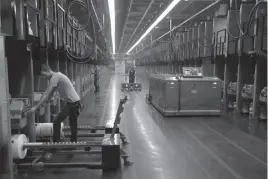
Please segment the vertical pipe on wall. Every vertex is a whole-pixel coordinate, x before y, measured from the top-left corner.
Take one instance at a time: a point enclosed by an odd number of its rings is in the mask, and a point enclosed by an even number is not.
[[[74,80],[74,74],[73,63],[74,62],[70,61],[70,70],[69,68],[70,72],[70,79],[72,83]]]
[[[29,51],[30,57],[30,62],[29,67],[28,69],[30,70],[29,73],[30,87],[28,92],[29,96],[28,96],[30,100],[32,105],[34,105],[34,80],[33,63],[33,59],[32,48],[30,44],[27,44],[27,50]],[[30,115],[28,121],[28,126],[27,124],[28,130],[29,140],[30,142],[34,142],[36,141],[35,128],[35,114],[31,114],[33,115]]]
[[[59,53],[57,50],[56,55],[57,53],[56,57],[55,61],[56,59],[56,71],[59,72],[60,70],[59,57]],[[56,114],[60,113],[61,109],[60,97],[59,99],[58,97],[57,101]]]
[[[229,103],[228,96],[228,91],[227,91],[229,83],[230,83],[230,70],[229,66],[228,59],[225,59],[224,72],[224,77],[223,92],[223,107],[224,113],[226,113],[227,115],[228,109],[228,101]]]
[[[267,82],[266,79],[264,83],[265,76],[264,78],[263,75],[267,75],[267,68],[262,67],[267,65],[267,63],[261,63],[267,61],[267,56],[265,60],[263,57],[257,57],[255,67],[254,82],[253,101],[253,119],[257,119],[258,117],[258,110],[259,98],[260,92],[264,86],[265,85],[267,86]],[[266,5],[262,5],[264,6],[260,6],[257,12],[255,17],[260,19],[259,20],[259,26],[255,24],[254,30],[256,35],[256,37],[254,43],[254,50],[257,50],[262,51],[263,49],[267,49],[267,39],[264,38],[263,33],[267,32],[267,22],[264,21],[261,17],[262,17],[267,13],[267,9]],[[257,3],[261,0],[256,0],[256,4]],[[266,23],[266,24],[261,23],[263,22]],[[262,84],[265,83],[266,83],[266,84]]]
[[[0,94],[1,92],[0,99],[0,144],[2,148],[1,147],[0,157],[2,161],[0,161],[1,164],[0,169],[1,170],[0,174],[0,178],[7,179],[13,179],[13,166],[11,150],[11,124],[9,116],[10,113],[9,108],[9,87],[8,78],[7,61],[5,53],[5,38],[4,36],[0,36],[0,87]]]
[[[78,69],[79,69],[79,73],[80,87],[80,94],[81,98],[85,97],[83,95],[83,90],[82,86],[83,86],[82,82],[83,76],[83,68],[82,64],[79,64]]]
[[[197,51],[198,35],[198,25],[195,21],[192,32],[192,52],[189,52],[192,54],[193,64],[194,67],[199,67],[199,60],[198,62],[199,58],[198,60],[197,55],[198,49]]]
[[[230,80],[231,74],[230,69],[230,65],[232,65],[233,64],[229,61],[234,59],[230,59],[230,50],[233,51],[232,54],[235,53],[234,49],[236,48],[229,42],[227,41],[234,40],[230,35],[227,35],[227,39],[225,56],[224,73],[223,92],[223,110],[226,115],[228,112],[229,95],[228,94],[228,86],[231,81]],[[234,18],[232,14],[235,13],[235,16],[237,12],[232,11],[234,10],[229,10],[227,16],[227,31],[229,31],[229,33],[234,34],[238,36],[240,34],[237,34],[237,29],[234,29],[234,25],[237,25],[234,23],[237,23],[235,17]]]
[[[185,31],[183,33],[183,45],[182,46],[183,50],[182,48],[183,56],[182,54],[183,62],[183,66],[186,67],[187,66],[186,61],[187,57],[186,59],[187,49],[187,45],[186,47],[187,39],[187,29],[185,29]]]
[[[257,59],[255,66],[254,82],[253,99],[253,112],[252,117],[253,119],[257,119],[258,117],[258,107],[259,101],[260,89],[261,91],[260,86],[260,81],[261,71],[260,67],[261,65],[260,60]]]
[[[170,32],[170,40],[169,45],[170,45],[169,49],[173,48],[171,47],[173,40],[172,36],[173,38],[173,32],[171,31],[173,27],[173,21],[170,17],[169,22],[170,28],[169,26]],[[171,70],[171,74],[175,73],[174,72],[174,67],[172,63],[171,63],[173,59],[169,58],[168,67],[169,65],[168,71]],[[169,52],[169,55],[167,56],[172,57],[173,54],[170,54],[170,53],[174,53],[170,51]]]
[[[252,71],[253,70],[252,65],[255,66],[252,63],[253,59],[249,59],[249,56],[245,53],[247,53],[251,50],[253,50],[253,44],[249,43],[252,41],[247,41],[251,38],[247,38],[241,37],[238,42],[238,51],[239,59],[238,66],[237,83],[236,102],[236,111],[235,109],[236,114],[237,114],[241,111],[242,101],[241,92],[244,84],[249,83],[253,83],[252,76],[253,76]],[[248,15],[252,9],[253,5],[249,4],[241,4],[240,7],[240,21],[238,22],[242,28],[244,23],[248,20]]]
[[[45,108],[45,114],[44,121],[45,123],[49,123],[51,120],[50,121],[51,113],[50,107],[50,103],[49,101]],[[46,50],[46,63],[49,67],[48,55],[48,52],[47,51],[49,50]],[[47,87],[49,83],[49,82],[47,79]]]
[[[192,51],[193,53],[192,49],[192,45],[193,42],[192,39],[193,41],[192,37],[193,39],[192,35],[193,27],[192,29],[191,27],[187,33],[187,56],[189,64],[190,68],[191,67],[193,66],[192,59],[193,58]]]

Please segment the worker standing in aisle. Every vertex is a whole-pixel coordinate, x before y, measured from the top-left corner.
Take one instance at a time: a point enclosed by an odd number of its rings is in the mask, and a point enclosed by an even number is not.
[[[72,83],[68,77],[60,72],[55,72],[51,70],[49,66],[45,64],[41,66],[40,74],[44,76],[49,80],[49,84],[48,87],[45,92],[42,96],[40,100],[35,106],[31,108],[29,112],[33,113],[42,105],[52,97],[55,90],[57,90],[62,98],[64,99],[65,103],[64,107],[60,113],[58,114],[53,123],[53,141],[55,142],[59,142],[60,140],[60,132],[61,124],[69,115],[69,120],[71,131],[71,142],[77,142],[77,119],[80,113],[81,107],[80,98],[75,89]]]
[[[95,92],[98,92],[99,90],[99,85],[100,71],[100,67],[99,69],[98,65],[95,64],[94,67],[93,72],[94,76],[94,80]]]

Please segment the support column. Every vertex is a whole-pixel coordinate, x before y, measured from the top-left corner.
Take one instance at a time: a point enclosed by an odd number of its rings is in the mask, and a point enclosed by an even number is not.
[[[32,105],[33,107],[34,103],[34,80],[33,63],[33,57],[31,44],[28,44],[27,47],[27,51],[29,51],[30,59],[29,68],[28,66],[29,73],[28,75],[29,79],[29,83],[30,85],[28,93],[28,98],[29,98]],[[30,115],[28,119],[28,126],[27,124],[29,140],[30,142],[34,142],[36,141],[35,128],[35,113],[34,113]]]
[[[258,117],[258,111],[259,97],[261,89],[260,90],[260,86],[261,68],[260,70],[261,64],[259,59],[257,59],[255,66],[254,83],[253,100],[253,119],[257,119]]]
[[[169,66],[171,67],[167,69],[170,70],[171,70],[171,74],[174,74],[174,68],[173,63],[171,63],[173,59],[169,57],[173,57],[173,52],[174,54],[173,49],[173,43],[172,45],[173,39],[172,40],[173,35],[173,31],[172,33],[171,31],[173,27],[173,22],[171,18],[169,19],[170,31],[170,35],[169,50],[170,48],[169,53],[172,53],[172,55],[170,54],[168,54],[169,59],[168,66]]]
[[[259,114],[258,108],[259,100],[259,96],[261,91],[264,86],[267,86],[267,81],[266,77],[267,73],[267,63],[267,55],[266,57],[261,55],[262,56],[257,56],[255,67],[254,82],[253,101],[253,119],[257,119]],[[254,42],[254,50],[263,51],[261,50],[267,49],[267,40],[263,34],[267,31],[267,27],[264,25],[267,25],[267,22],[262,21],[262,19],[260,19],[259,22],[264,22],[264,24],[262,23],[258,25],[255,25],[254,30],[257,35]],[[255,18],[261,18],[267,10],[267,7],[265,3],[264,5],[260,6],[256,13]],[[260,0],[257,0],[256,3],[260,2]]]
[[[74,62],[70,61],[70,70],[69,68],[70,72],[70,77],[72,83],[74,80],[74,74],[73,67],[73,63]]]
[[[48,123],[52,120],[50,120],[51,116],[50,103],[49,101],[47,105],[45,108],[45,110],[44,123]],[[46,63],[49,67],[50,66],[49,63],[49,58],[48,57],[49,53],[48,55],[48,50],[47,48],[45,53],[46,55]],[[47,87],[49,84],[49,80],[47,80]]]
[[[230,82],[230,70],[228,62],[228,59],[225,59],[224,74],[224,80],[223,95],[223,104],[224,102],[223,107],[224,111],[227,115],[228,109],[228,101],[229,103],[228,96],[228,86]]]
[[[56,66],[55,64],[56,70],[58,73],[60,71],[59,56],[59,52],[55,52],[57,53],[56,63],[55,61]],[[58,97],[57,104],[58,104],[56,108],[56,114],[60,113],[61,109],[60,97],[59,99]]]
[[[0,157],[2,161],[0,161],[0,178],[3,179],[13,179],[13,164],[11,150],[11,124],[9,116],[10,113],[9,108],[9,87],[8,78],[7,61],[5,53],[5,38],[4,36],[0,36],[0,89],[1,93],[0,98],[0,147],[1,151],[0,153]]]
[[[83,90],[82,85],[83,87],[82,83],[83,73],[83,65],[81,64],[80,63],[78,67],[79,71],[79,75],[80,79],[79,77],[80,83],[80,97],[83,98]]]

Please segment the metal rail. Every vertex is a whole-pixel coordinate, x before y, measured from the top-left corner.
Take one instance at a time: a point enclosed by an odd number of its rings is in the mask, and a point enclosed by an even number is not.
[[[96,133],[86,133],[84,134],[79,134],[76,136],[81,137],[104,137],[104,134]],[[71,134],[64,134],[65,137],[71,137]]]
[[[94,154],[101,154],[102,152],[102,150],[93,150],[89,151],[79,150],[66,151],[62,150],[63,151],[57,151],[54,153],[52,154],[57,155],[68,155],[72,154],[77,155],[81,154],[82,155],[89,154],[87,155],[91,154],[89,155]],[[39,155],[45,153],[42,151],[35,151],[32,153]]]
[[[97,164],[91,163],[43,163],[41,164],[45,167],[43,168],[81,168],[98,169],[102,169],[104,168],[102,164],[96,163]],[[31,163],[20,163],[22,164],[18,164],[18,168],[28,168],[33,166],[33,164]],[[38,165],[40,164],[35,164]]]
[[[116,132],[117,126],[120,122],[121,118],[120,115],[123,111],[124,109],[124,105],[126,102],[128,98],[127,97],[126,95],[125,98],[120,100],[119,106],[117,111],[116,118],[114,122],[114,124],[110,138],[113,139],[114,139],[114,136]]]
[[[94,127],[90,126],[78,126],[77,129],[80,130],[105,130],[105,126],[98,126]],[[70,130],[70,126],[64,126],[63,129],[65,131],[69,131]]]
[[[63,142],[53,143],[55,142],[47,143],[24,143],[23,146],[24,150],[25,148],[30,149],[36,149],[40,148],[42,149],[47,148],[51,149],[52,148],[62,148],[79,147],[90,147],[94,146],[95,147],[102,146],[102,142],[97,142],[93,141],[91,142],[79,142],[75,143],[67,142]]]

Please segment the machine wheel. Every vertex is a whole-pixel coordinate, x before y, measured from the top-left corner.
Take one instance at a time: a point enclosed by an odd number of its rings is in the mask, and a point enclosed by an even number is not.
[[[33,164],[33,169],[38,172],[42,172],[44,169],[44,163],[42,162],[37,162],[39,163]]]

